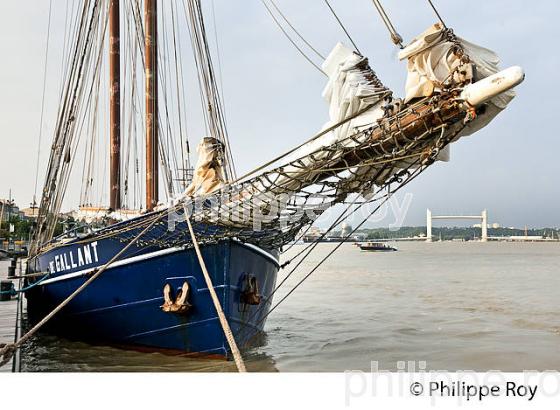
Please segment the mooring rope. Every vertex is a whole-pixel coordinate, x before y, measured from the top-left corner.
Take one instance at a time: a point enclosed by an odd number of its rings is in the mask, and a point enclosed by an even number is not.
[[[191,237],[194,248],[209,291],[225,336],[233,355],[237,367],[239,372],[245,372],[247,371],[243,360],[228,322],[226,318],[215,290],[204,260],[201,253],[199,245],[197,240],[185,205],[184,206],[185,218]]]
[[[56,314],[62,309],[98,277],[127,250],[147,232],[160,218],[156,218],[147,226],[133,239],[85,282],[40,321],[36,325],[17,341],[13,343],[2,345],[0,343],[0,366],[8,362],[18,348],[27,341],[43,326]]]
[[[20,288],[21,289],[16,289],[13,283],[12,284],[10,290],[6,291],[0,291],[0,294],[9,294],[13,296],[17,295],[18,293],[22,293],[27,291],[39,285],[51,275],[50,273],[45,274],[41,272],[42,278],[37,281],[26,287]],[[16,276],[12,278],[15,279],[22,279],[26,277],[24,276]]]

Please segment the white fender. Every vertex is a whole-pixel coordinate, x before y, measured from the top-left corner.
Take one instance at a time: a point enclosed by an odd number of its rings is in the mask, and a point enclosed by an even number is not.
[[[460,99],[463,100],[472,106],[477,106],[486,102],[502,93],[507,91],[523,82],[525,74],[522,68],[518,66],[513,66],[469,85],[465,86],[460,95]]]

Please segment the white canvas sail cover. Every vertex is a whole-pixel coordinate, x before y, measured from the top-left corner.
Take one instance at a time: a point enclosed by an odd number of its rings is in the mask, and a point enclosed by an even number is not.
[[[342,148],[348,148],[358,145],[364,137],[354,140],[349,137],[377,122],[385,113],[384,107],[387,103],[386,98],[391,96],[392,92],[380,83],[369,66],[366,58],[339,43],[333,49],[321,67],[328,76],[328,82],[323,92],[323,96],[329,105],[329,121],[323,126],[322,131],[326,131],[333,126],[352,117],[351,120],[301,146],[280,160],[277,168],[279,172],[273,172],[251,184],[250,188],[241,190],[228,204],[231,209],[250,208],[256,204],[264,204],[263,208],[278,195],[291,195],[312,184],[324,171],[324,167],[333,162],[343,154]],[[343,178],[346,187],[343,191],[361,190],[357,176],[365,176],[372,171],[371,167],[364,166]],[[392,101],[395,107],[399,107],[400,101]],[[251,205],[244,206],[243,202],[250,202]],[[282,203],[279,207],[284,207],[287,203]],[[333,150],[333,145],[340,149]],[[189,189],[187,194],[193,190]]]
[[[339,127],[333,132],[334,140],[339,140],[348,136],[356,127],[369,126],[383,116],[384,112],[382,108],[383,98],[389,94],[387,88],[377,85],[370,78],[371,70],[367,64],[367,59],[344,46],[338,42],[322,65],[323,71],[330,77],[322,95],[329,105],[329,113],[330,121],[325,124],[323,130],[353,116],[370,106],[370,109],[361,114],[349,122]]]
[[[208,194],[217,190],[224,186],[225,182],[223,167],[223,145],[216,139],[212,137],[203,137],[197,148],[198,158],[192,181],[190,185],[185,189],[184,195],[189,196],[195,196]]]
[[[408,59],[405,103],[417,98],[428,97],[441,90],[443,84],[451,79],[453,83],[475,82],[499,72],[499,57],[493,51],[479,46],[457,37],[457,41],[469,58],[473,66],[469,64],[463,64],[458,56],[453,51],[455,44],[448,39],[444,27],[438,22],[415,38],[398,54],[401,60]],[[460,136],[470,135],[487,125],[495,116],[499,114],[515,96],[515,91],[509,90],[492,99],[487,105],[486,112],[468,124]],[[462,65],[461,70],[464,74],[459,79],[456,69]]]
[[[313,181],[317,174],[321,173],[321,161],[332,161],[336,156],[331,149],[321,149],[331,147],[335,144],[343,144],[348,147],[358,143],[347,138],[362,129],[369,127],[384,115],[385,98],[391,95],[391,91],[379,83],[368,64],[368,60],[339,42],[330,53],[322,65],[322,69],[328,76],[328,82],[323,92],[323,96],[329,105],[329,121],[323,126],[322,132],[347,119],[352,119],[302,146],[282,159],[280,165],[284,174],[289,176],[277,176],[274,182],[275,187],[271,185],[265,185],[257,187],[258,191],[265,192],[269,195],[279,194],[277,187],[282,186],[282,193],[300,189],[308,181]],[[358,172],[362,174],[370,171],[369,167],[362,167]],[[350,175],[346,183],[354,184]],[[393,105],[398,108],[399,102],[394,100]],[[295,166],[292,161],[298,161]]]
[[[325,130],[355,115],[369,106],[369,109],[332,131],[308,143],[285,158],[284,163],[288,163],[296,159],[304,157],[322,147],[329,146],[338,141],[342,140],[355,132],[356,128],[370,125],[383,116],[384,112],[382,108],[383,100],[390,92],[387,88],[378,86],[369,77],[371,70],[367,65],[367,58],[359,55],[339,42],[329,54],[322,65],[322,69],[328,76],[328,81],[323,91],[322,95],[329,105],[329,120],[321,130]]]

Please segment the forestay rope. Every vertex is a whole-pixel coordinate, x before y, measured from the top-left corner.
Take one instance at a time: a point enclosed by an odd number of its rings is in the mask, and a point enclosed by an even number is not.
[[[403,40],[399,33],[396,30],[390,19],[384,9],[379,0],[372,0],[377,10],[380,15],[382,20],[386,26],[390,34],[392,42],[396,45],[398,45],[401,49],[404,48],[403,44]]]
[[[357,52],[361,55],[361,53],[352,37],[350,35],[348,31],[344,25],[331,5],[328,0],[324,0],[329,9],[335,18],[347,37],[350,41]]]
[[[442,25],[446,30],[447,28],[447,27],[444,21],[439,12],[433,3],[432,0],[427,0]]]
[[[269,0],[272,5],[274,8],[286,23],[305,44],[322,60],[326,60],[325,59],[324,55],[319,52],[313,45],[311,45],[309,41],[305,39],[305,38],[294,26],[280,9],[274,0]]]
[[[284,28],[268,5],[264,0],[261,0],[261,2],[264,6],[271,17],[275,23],[284,35],[302,56],[316,69],[323,74],[326,75],[326,74],[319,65],[316,64],[298,45],[295,41],[288,33]],[[288,23],[291,28],[293,26],[289,23]],[[300,34],[294,29],[298,35]],[[305,41],[306,45],[308,43]],[[313,50],[315,49],[311,47]]]
[[[44,65],[43,80],[43,84],[41,104],[41,109],[39,127],[39,131],[37,147],[36,167],[35,172],[35,182],[34,187],[33,202],[32,207],[35,207],[37,205],[36,201],[36,197],[38,185],[39,173],[40,158],[42,137],[43,133],[43,122],[45,103],[45,97],[46,91],[49,48],[51,28],[52,0],[49,0],[49,9],[47,29],[46,45]]]

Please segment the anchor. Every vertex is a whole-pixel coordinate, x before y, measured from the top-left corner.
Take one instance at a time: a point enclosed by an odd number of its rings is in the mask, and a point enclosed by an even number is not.
[[[172,295],[172,286],[168,283],[163,287],[164,304],[160,306],[163,311],[169,313],[179,313],[177,314],[186,313],[193,306],[187,301],[189,292],[189,284],[185,281],[182,286],[178,291],[175,300],[173,300]]]
[[[261,302],[263,296],[258,293],[258,286],[256,277],[248,274],[245,278],[245,287],[241,294],[241,303],[252,305],[259,305]]]

